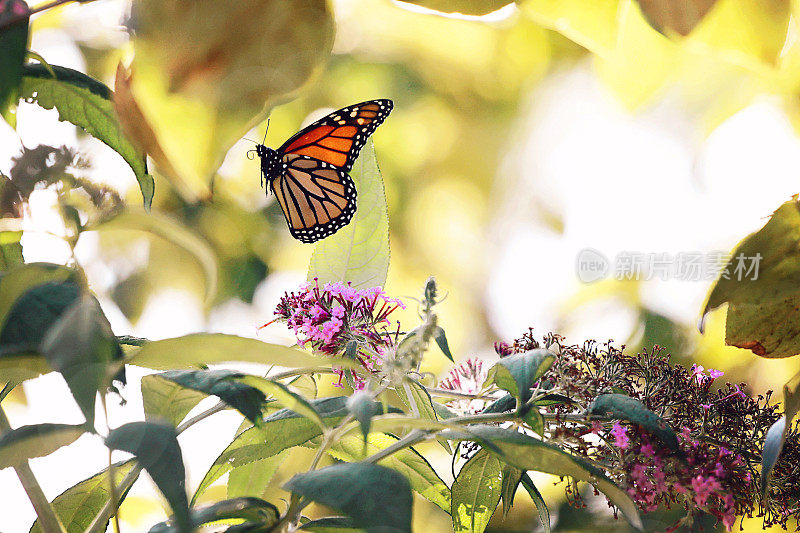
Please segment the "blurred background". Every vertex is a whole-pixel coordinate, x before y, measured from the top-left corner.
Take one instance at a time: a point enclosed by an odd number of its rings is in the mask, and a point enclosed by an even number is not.
[[[294,99],[273,109],[266,145],[276,147],[302,126],[332,110],[371,98],[391,98],[396,108],[373,137],[389,205],[391,253],[387,292],[412,304],[399,318],[410,329],[416,321],[414,301],[431,274],[447,297],[438,310],[457,361],[474,356],[493,358],[492,343],[512,340],[532,328],[536,336],[555,330],[572,343],[613,340],[632,351],[658,344],[684,366],[695,363],[723,370],[730,382],[746,381],[752,395],[779,388],[794,373],[792,360],[764,360],[747,351],[724,346],[724,308],[709,315],[704,336],[696,328],[713,276],[704,271],[688,280],[671,274],[625,279],[615,271],[614,260],[626,254],[700,254],[709,265],[766,222],[768,215],[800,189],[800,46],[794,1],[718,0],[690,36],[667,38],[651,27],[636,1],[524,1],[481,14],[443,13],[413,4],[380,0],[334,0],[329,6],[337,28],[330,60]],[[253,143],[242,139],[229,150],[213,182],[213,202],[190,204],[157,180],[153,210],[167,214],[209,243],[217,258],[221,285],[213,301],[204,301],[203,273],[193,258],[165,241],[130,230],[82,233],[72,255],[54,187],[34,189],[22,217],[24,260],[81,264],[116,333],[158,339],[198,331],[223,332],[287,343],[292,339],[280,326],[257,329],[271,318],[277,298],[304,281],[312,247],[291,239],[276,202],[261,189],[259,164],[245,156]],[[82,70],[113,87],[116,65],[131,54],[129,1],[99,0],[67,6],[34,17],[31,48],[51,63]],[[115,191],[130,205],[142,202],[132,171],[115,152],[58,117],[57,112],[21,102],[15,130],[0,122],[0,172],[7,174],[41,156],[29,151],[41,144],[74,149],[85,163],[65,170]],[[69,395],[59,377],[48,375],[26,383],[11,398],[8,413],[14,426],[34,421],[81,422],[80,410],[69,403],[52,401]],[[106,465],[103,444],[86,434],[78,444],[32,462],[50,498]],[[239,424],[237,416],[226,411],[182,434],[192,491]],[[602,498],[588,497],[589,509],[575,510],[562,505],[564,488],[544,476],[539,486],[552,507],[554,531],[626,530],[621,521],[613,521]],[[12,471],[0,471],[0,532],[27,531],[35,515]],[[124,531],[144,531],[164,516],[164,509],[147,481],[138,483],[123,507]],[[538,527],[535,508],[523,493],[505,522],[495,515],[491,531],[531,531]],[[141,418],[137,371],[133,371],[124,406],[111,405],[112,426]],[[419,498],[415,504],[415,531],[447,531],[450,518]],[[578,259],[587,248],[609,260],[606,278],[584,284],[577,274]],[[442,376],[451,366],[440,354],[432,351],[424,368]],[[430,447],[439,475],[450,481],[449,459]],[[281,467],[279,477],[310,461],[300,450]],[[260,124],[245,135],[260,142],[266,125]],[[744,521],[745,530],[760,530],[758,518]],[[188,112],[181,119],[190,130],[196,117]],[[271,502],[287,497],[276,489]]]

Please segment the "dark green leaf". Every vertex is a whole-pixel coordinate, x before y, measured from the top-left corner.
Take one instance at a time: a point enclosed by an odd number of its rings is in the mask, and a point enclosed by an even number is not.
[[[323,429],[325,425],[320,415],[314,409],[310,403],[301,396],[293,392],[280,382],[268,380],[269,379],[251,375],[244,375],[236,378],[236,380],[255,389],[259,390],[275,399],[278,403],[291,410],[306,417],[315,422]]]
[[[532,430],[539,435],[543,437],[544,431],[544,418],[540,412],[535,407],[526,412],[523,417],[525,421]]]
[[[392,530],[391,531],[411,532],[412,500],[411,489],[408,480],[396,471],[383,466],[367,463],[344,463],[296,475],[284,485],[285,489],[342,512],[354,519],[355,525],[371,532]]]
[[[535,349],[520,354],[516,354],[500,359],[489,371],[483,387],[487,387],[493,384],[510,393],[518,399],[518,408],[530,399],[532,386],[552,364],[555,359],[555,355],[547,349]]]
[[[60,448],[72,443],[80,437],[86,430],[83,425],[78,426],[74,425],[45,423],[25,426],[3,432],[0,436],[0,469],[11,467],[21,463],[27,459],[49,455]]]
[[[380,464],[398,471],[409,480],[411,488],[446,512],[450,513],[451,501],[450,490],[426,459],[414,449],[409,447],[401,450],[381,460]],[[360,438],[349,436],[345,436],[329,448],[329,454],[342,461],[349,462],[357,462],[397,442],[397,438],[389,435],[378,433],[373,433],[368,436],[366,451]]]
[[[520,483],[523,472],[515,467],[503,464],[502,469],[502,474],[501,497],[503,505],[503,516],[506,516],[513,505],[514,497],[517,489]]]
[[[160,373],[159,377],[172,381],[184,387],[192,389],[202,393],[216,396],[230,406],[236,409],[252,422],[256,424],[260,422],[262,407],[266,398],[262,391],[233,379],[244,377],[244,374],[229,370],[176,370]]]
[[[766,435],[763,447],[762,456],[762,468],[760,480],[762,495],[766,496],[768,491],[770,475],[781,453],[784,444],[787,431],[787,420],[785,416],[774,423],[769,429]]]
[[[110,432],[105,442],[110,449],[122,450],[133,454],[152,479],[164,496],[172,509],[177,530],[183,533],[189,533],[191,529],[185,483],[185,472],[181,450],[177,440],[175,428],[165,424],[146,422],[132,422],[124,425]]]
[[[454,362],[454,360],[449,348],[445,333],[445,331],[440,326],[435,326],[432,331],[434,339],[439,347],[447,358]]]
[[[54,499],[52,505],[59,519],[66,529],[67,533],[84,533],[111,497],[108,468],[104,470],[85,480],[69,488]],[[122,502],[138,476],[134,476],[123,485],[120,484],[136,465],[136,461],[132,459],[127,461],[115,463],[113,470],[118,496]],[[30,533],[44,533],[38,520],[31,527]]]
[[[122,351],[108,321],[95,298],[87,294],[70,307],[48,331],[42,343],[41,350],[51,367],[63,376],[90,427],[94,422],[96,393],[107,384],[107,367],[110,362],[122,358]]]
[[[29,26],[29,16],[24,16],[30,12],[27,4],[21,0],[6,0],[0,3],[0,24],[22,15],[22,19],[0,30],[0,82],[0,114],[14,128],[16,124],[15,116],[11,111],[12,106],[15,106],[18,97],[23,67],[28,46]]]
[[[541,494],[533,482],[529,475],[526,472],[522,474],[521,482],[536,506],[540,521],[543,529],[545,533],[550,533],[551,529],[550,522],[550,517],[549,510]]]
[[[64,311],[76,302],[82,293],[79,285],[71,281],[49,281],[31,288],[15,301],[9,312],[8,320],[0,335],[0,345],[5,346],[27,343],[37,346],[41,343],[48,328],[54,324]]]
[[[218,502],[205,506],[194,508],[190,511],[190,520],[195,529],[205,524],[222,520],[243,519],[249,522],[254,522],[266,529],[278,522],[280,515],[278,509],[272,504],[259,498],[247,497],[241,497]],[[150,529],[149,533],[171,533],[179,530],[170,522],[161,522]]]
[[[499,413],[511,411],[515,407],[516,403],[516,400],[513,395],[507,394],[485,407],[481,412],[485,414],[488,413]]]
[[[688,35],[714,5],[717,0],[636,0],[645,17],[652,27],[665,35],[676,34],[683,36]]]
[[[445,420],[459,416],[444,405],[436,401],[432,401],[432,406],[436,414],[440,420]]]
[[[89,134],[103,142],[123,157],[133,171],[140,187],[146,209],[150,208],[154,193],[154,179],[147,171],[146,156],[127,139],[119,123],[112,101],[113,95],[109,88],[100,82],[76,70],[53,65],[49,68],[40,64],[27,64],[24,69],[20,93],[21,97],[35,102],[45,109],[56,109],[59,114],[59,120],[67,121],[83,129]]]
[[[360,424],[365,444],[367,441],[367,437],[370,431],[371,418],[378,413],[378,408],[375,401],[374,402],[369,393],[362,391],[353,394],[349,399],[347,403],[348,410]]]
[[[501,463],[496,457],[482,448],[466,462],[451,486],[452,502],[451,512],[454,532],[482,533],[488,524],[500,500],[502,491],[502,482]]]
[[[356,533],[364,531],[357,527],[352,519],[347,517],[327,517],[307,522],[298,528],[298,530],[309,531],[317,533]]]
[[[466,440],[477,441],[493,453],[498,454],[502,461],[523,470],[539,471],[559,476],[571,476],[577,480],[589,482],[606,495],[609,500],[620,509],[631,524],[641,530],[642,524],[637,507],[631,498],[600,470],[582,459],[572,456],[555,446],[513,430],[491,426],[478,425],[469,427],[467,431],[457,432],[448,430],[441,433],[443,437],[457,441]]]
[[[0,271],[7,271],[13,268],[20,266],[24,263],[23,253],[21,243],[22,231],[2,231],[0,234]]]
[[[588,412],[592,414],[608,414],[616,418],[623,419],[638,424],[657,437],[669,448],[675,452],[679,451],[677,436],[670,426],[657,415],[648,409],[638,400],[622,394],[600,394],[589,407]]]
[[[176,426],[182,421],[189,412],[207,396],[200,392],[182,387],[176,383],[162,378],[157,374],[144,376],[141,381],[141,388],[144,412],[146,421],[153,421],[162,420]]]

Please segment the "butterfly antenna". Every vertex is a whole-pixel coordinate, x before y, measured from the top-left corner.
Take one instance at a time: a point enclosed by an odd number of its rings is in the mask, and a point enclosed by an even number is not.
[[[265,131],[264,139],[261,144],[265,144],[267,134],[269,127],[270,122],[270,118],[268,118],[267,121],[267,125]]]

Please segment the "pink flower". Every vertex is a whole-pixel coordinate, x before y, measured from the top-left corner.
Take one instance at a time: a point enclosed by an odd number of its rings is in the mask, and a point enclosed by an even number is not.
[[[723,376],[724,372],[714,369],[709,369],[709,376],[713,379],[715,379]]]
[[[619,423],[615,422],[612,428],[611,433],[615,438],[615,445],[621,449],[627,449],[629,445],[630,440],[627,434],[627,428],[623,426],[619,425]]]

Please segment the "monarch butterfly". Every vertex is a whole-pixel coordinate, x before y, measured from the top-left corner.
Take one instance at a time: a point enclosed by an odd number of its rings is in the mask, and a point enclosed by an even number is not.
[[[348,173],[367,139],[386,118],[393,108],[393,102],[387,98],[363,102],[340,109],[313,123],[290,138],[276,151],[259,143],[255,150],[261,161],[262,187],[266,181],[277,198],[292,236],[305,243],[312,243],[331,235],[350,222],[356,210],[356,187]]]

